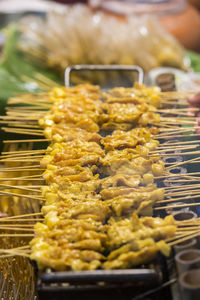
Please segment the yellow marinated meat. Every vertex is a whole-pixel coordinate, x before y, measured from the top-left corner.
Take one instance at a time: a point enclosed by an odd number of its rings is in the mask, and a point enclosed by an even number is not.
[[[159,142],[157,140],[153,140],[153,136],[149,130],[145,128],[135,128],[127,132],[117,130],[112,133],[112,135],[109,135],[104,138],[102,138],[100,142],[104,147],[105,150],[110,151],[117,149],[131,148],[135,148],[138,145],[142,145],[147,146],[151,150],[155,149],[159,146]]]
[[[64,124],[55,124],[51,126],[45,128],[44,133],[45,137],[52,140],[52,141],[59,142],[69,142],[74,140],[77,139],[88,142],[94,142],[99,143],[101,137],[98,133],[94,132],[89,132],[83,129],[79,128],[72,128]]]
[[[103,122],[106,123],[106,121],[110,121],[116,123],[129,123],[133,124],[133,127],[137,123],[142,113],[147,111],[149,107],[148,105],[143,105],[123,104],[118,104],[120,103],[112,104],[106,103],[104,104],[103,105],[103,109],[105,113],[101,117]]]
[[[42,193],[45,198],[46,203],[56,202],[60,199],[67,200],[75,198],[76,200],[78,196],[79,201],[87,200],[87,199],[92,197],[93,200],[97,199],[101,199],[101,198],[100,194],[96,194],[99,187],[98,181],[88,181],[87,184],[83,183],[73,183],[68,181],[63,183],[63,186],[59,184],[54,184],[43,188],[43,193]],[[66,187],[68,182],[69,186],[67,189]]]
[[[109,120],[108,122],[102,124],[104,125],[101,125],[101,130],[105,132],[110,132],[115,130],[126,131],[131,130],[133,127],[131,123],[117,123]]]
[[[51,142],[41,162],[41,166],[45,169],[43,176],[47,185],[41,190],[44,202],[42,209],[44,221],[35,225],[35,237],[31,243],[31,258],[37,261],[39,269],[51,268],[56,271],[77,270],[85,270],[127,268],[150,262],[160,250],[165,256],[169,254],[170,248],[163,240],[175,235],[176,229],[173,217],[163,219],[150,217],[155,203],[164,199],[164,190],[158,188],[154,182],[154,177],[161,176],[166,173],[163,161],[151,151],[159,147],[159,142],[154,138],[160,131],[154,125],[160,125],[160,116],[155,109],[161,105],[159,89],[136,84],[133,88],[114,88],[104,95],[98,87],[86,84],[70,88],[53,88],[49,94],[49,101],[52,105],[50,111],[38,122],[44,130],[44,134]],[[104,131],[113,131],[110,135]]]
[[[140,218],[140,222],[138,222],[138,217],[133,214],[132,221],[127,219],[123,221],[118,222],[112,221],[111,226],[108,230],[108,248],[113,249],[107,257],[107,261],[101,266],[105,269],[109,269],[128,268],[138,266],[147,263],[157,256],[158,251],[161,251],[164,255],[169,256],[170,252],[170,248],[164,240],[170,237],[173,237],[176,231],[176,226],[174,225],[174,221],[173,217],[169,220],[167,216],[163,221],[159,218],[153,218],[149,217],[148,220],[152,219],[152,223],[156,223],[158,225],[153,228],[144,225],[143,220],[144,217]]]
[[[52,205],[52,203],[47,203],[47,206],[42,207],[42,211],[48,211],[48,212],[45,216],[45,220],[51,220],[53,224],[59,222],[59,219],[71,219],[69,218],[79,219],[84,218],[84,215],[90,215],[91,218],[97,221],[101,221],[103,224],[107,218],[111,215],[111,212],[108,205],[104,202],[97,199],[90,198],[86,199],[81,199],[77,196],[75,199],[71,199],[68,196],[69,200],[59,200],[54,204],[56,205]]]
[[[157,254],[160,249],[158,245],[157,244],[159,243],[155,243],[153,239],[145,239],[147,240],[143,241],[141,249],[137,251],[131,251],[120,254],[116,259],[110,260],[109,259],[105,262],[103,263],[102,268],[105,269],[123,269],[140,266],[140,265],[149,263],[150,262],[155,258]],[[169,250],[170,249],[168,245],[168,252]]]
[[[111,103],[129,103],[138,104],[147,103],[156,107],[160,107],[161,105],[160,90],[158,87],[153,87],[147,88],[146,86],[135,83],[134,87],[132,88],[116,87],[109,91],[109,94],[105,94],[104,97],[106,98],[106,102]]]
[[[163,219],[159,218],[154,218],[157,220],[153,221],[159,225],[153,227],[143,223],[143,218],[146,220],[146,217],[140,217],[140,218],[134,213],[131,218],[124,218],[118,222],[113,218],[110,219],[107,232],[108,236],[108,248],[111,249],[120,248],[118,247],[125,244],[130,241],[134,241],[134,239],[141,239],[152,238],[156,241],[163,240],[173,236],[176,231],[176,227],[174,219],[172,216]],[[148,219],[155,219],[148,216]]]
[[[58,87],[52,88],[52,89],[49,94],[49,100],[53,102],[53,103],[57,100],[59,100],[63,98],[65,98],[65,99],[72,95],[77,96],[81,96],[79,95],[85,96],[90,99],[95,100],[99,100],[99,97],[101,92],[99,86],[97,86],[89,84],[79,84],[81,85],[77,85],[74,87],[62,87],[56,88]]]
[[[49,230],[48,226],[38,223],[35,227],[36,237],[32,240],[31,244],[33,250],[31,258],[37,260],[40,268],[50,267],[49,265],[56,270],[95,269],[101,265],[100,260],[104,259],[103,255],[97,251],[103,249],[103,245],[106,239],[106,235],[100,232],[84,230],[81,226],[77,227],[66,226],[62,227],[59,223],[59,227]]]
[[[102,163],[103,172],[107,175],[111,175],[112,176],[116,174],[135,175],[139,175],[141,176],[145,174],[149,173],[155,176],[161,176],[165,173],[164,162],[155,157],[147,158],[130,153],[127,151],[121,152],[123,151],[119,151],[114,155],[110,153],[100,160]],[[126,158],[125,154],[127,153],[129,154]],[[112,156],[111,160],[109,158]]]
[[[104,200],[113,198],[118,196],[130,194],[128,193],[146,193],[151,192],[157,190],[160,194],[162,190],[162,197],[164,197],[164,190],[158,189],[156,185],[154,184],[152,184],[147,186],[128,187],[121,186],[119,187],[110,187],[103,189],[101,189],[100,194]],[[164,199],[159,199],[162,200]]]
[[[99,89],[90,95],[90,90],[89,86],[84,88],[83,86],[70,89],[71,88],[57,88],[53,90],[50,94],[50,99],[53,103],[53,106],[50,112],[43,117],[44,118],[39,120],[39,124],[45,129],[44,133],[47,138],[50,138],[52,135],[52,126],[54,125],[58,125],[67,127],[74,128],[84,129],[91,132],[99,132],[99,126],[97,125],[99,117],[102,111],[101,105],[101,101],[99,99]],[[57,132],[57,134],[53,134],[55,140],[59,140],[60,136]],[[56,127],[54,126],[54,131]]]
[[[133,176],[121,174],[115,174],[117,175],[107,177],[102,179],[101,180],[100,184],[101,186],[101,190],[111,187],[136,187],[143,182],[143,178],[139,175],[131,175]]]
[[[45,155],[41,162],[41,167],[45,167],[49,164],[61,167],[70,166],[74,166],[78,165],[80,166],[90,164],[94,164],[98,162],[100,157],[104,156],[104,152],[98,144],[94,142],[84,142],[80,140],[77,139],[73,141],[66,143],[55,143],[52,147],[48,147],[47,152],[48,150],[49,154]]]
[[[94,176],[92,170],[89,168],[85,167],[82,171],[80,170],[75,170],[74,173],[72,173],[75,168],[71,167],[69,167],[57,168],[52,170],[50,165],[50,167],[43,173],[43,178],[49,182],[54,182],[58,184],[62,182],[62,183],[70,181],[74,182],[75,181],[84,182],[95,179],[98,179],[98,175]]]
[[[145,210],[147,215],[147,210],[151,216],[152,212],[152,208],[156,202],[157,201],[163,200],[164,196],[164,193],[162,189],[154,189],[156,190],[146,192],[134,191],[111,198],[104,201],[116,216],[130,215],[135,211],[140,215],[144,213],[143,210]]]
[[[139,126],[146,126],[149,124],[158,124],[160,121],[160,116],[157,112],[156,114],[156,109],[152,106],[150,106],[147,104],[136,105],[132,104],[120,104],[118,103],[114,104],[110,104],[106,103],[103,107],[105,113],[101,115],[100,122],[102,123],[101,128],[103,130],[113,130],[118,129],[118,124],[124,123],[122,124],[124,124],[128,123],[129,125],[127,129],[129,130],[132,128]]]

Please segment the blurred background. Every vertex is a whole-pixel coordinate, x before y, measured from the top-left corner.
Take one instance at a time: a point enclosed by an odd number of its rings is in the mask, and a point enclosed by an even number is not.
[[[69,66],[79,64],[91,64],[110,65],[114,64],[125,65],[136,65],[142,68],[146,75],[152,70],[162,67],[174,68],[181,77],[185,72],[195,74],[195,84],[199,88],[200,56],[200,1],[190,0],[127,0],[122,1],[106,0],[81,0],[77,1],[69,0],[50,1],[38,0],[27,1],[23,0],[0,0],[0,105],[3,110],[8,97],[19,93],[45,90],[56,84],[64,84],[64,71]],[[91,74],[86,74],[80,79],[75,74],[73,79],[74,83],[91,81]],[[94,83],[101,83],[105,78],[101,75],[96,74]]]

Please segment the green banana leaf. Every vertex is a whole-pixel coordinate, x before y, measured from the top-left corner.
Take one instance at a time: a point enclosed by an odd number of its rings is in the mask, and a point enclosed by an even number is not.
[[[17,50],[17,45],[20,35],[15,24],[12,24],[3,30],[6,37],[6,42],[3,48],[2,58],[0,62],[0,110],[4,107],[8,98],[15,95],[20,93],[35,92],[39,92],[43,91],[54,84],[63,84],[63,80],[56,75],[51,71],[46,70],[32,65],[26,61],[22,54]]]
[[[0,61],[0,113],[1,115],[5,114],[5,108],[7,104],[7,98],[24,93],[35,93],[47,90],[52,86],[56,84],[63,84],[63,80],[53,73],[53,72],[39,68],[26,61],[22,54],[17,50],[17,46],[19,39],[20,35],[15,24],[12,24],[3,30],[3,34],[5,35],[6,39]],[[0,151],[2,148],[2,141],[5,139],[19,139],[18,135],[6,133],[0,130]]]
[[[191,64],[191,68],[192,68],[194,72],[200,72],[200,54],[197,53],[192,51],[186,51],[186,58],[187,56],[190,60]]]

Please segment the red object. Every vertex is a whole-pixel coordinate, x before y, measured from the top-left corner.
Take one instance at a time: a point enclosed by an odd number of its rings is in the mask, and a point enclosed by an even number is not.
[[[69,4],[82,3],[87,3],[87,0],[77,0],[79,1],[75,0],[54,0],[52,1],[57,2],[65,4]]]
[[[200,15],[198,11],[193,7],[191,5],[187,5],[189,6],[182,12],[178,14],[173,14],[169,16],[164,16],[161,20],[162,25],[173,35],[187,48],[192,50],[199,51],[200,51]]]

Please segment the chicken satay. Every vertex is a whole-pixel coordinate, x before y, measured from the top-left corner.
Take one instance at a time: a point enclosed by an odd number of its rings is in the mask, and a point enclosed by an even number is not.
[[[111,187],[136,187],[144,181],[140,175],[133,175],[133,176],[122,174],[115,174],[117,175],[107,177],[102,179],[101,180],[100,184],[101,186],[101,190]]]
[[[70,128],[72,127],[65,125],[67,124],[54,124],[54,125],[46,127],[44,131],[44,134],[46,138],[50,139],[55,142],[68,142],[78,139],[82,141],[90,142],[94,142],[99,143],[101,136],[95,132],[89,132],[83,129],[79,128]]]
[[[118,187],[110,187],[102,189],[101,188],[100,195],[101,195],[103,200],[114,198],[120,196],[127,195],[127,194],[136,192],[137,193],[151,192],[155,190],[157,190],[157,186],[154,184],[149,185],[144,187],[143,186],[131,187],[126,187],[122,186]]]
[[[101,93],[99,86],[95,85],[87,84],[81,84],[73,87],[58,87],[52,88],[50,92],[49,93],[49,100],[53,102],[53,103],[59,99],[64,98],[66,99],[67,98],[72,95],[77,96],[77,95],[81,95],[85,96],[90,99],[95,100],[93,101],[99,100]]]
[[[130,219],[125,219],[118,222],[113,219],[110,220],[110,226],[108,226],[108,247],[111,251],[108,256],[106,262],[101,266],[105,269],[127,268],[141,265],[149,262],[156,257],[158,251],[161,251],[164,255],[168,256],[170,253],[170,247],[166,244],[164,240],[175,235],[176,231],[176,228],[174,220],[172,216],[169,216],[163,219],[159,218],[143,217],[139,218],[135,213]]]
[[[153,139],[153,136],[151,132],[148,128],[136,128],[126,132],[117,130],[112,133],[112,135],[109,135],[104,138],[102,138],[100,142],[104,147],[105,150],[110,151],[117,149],[131,148],[135,148],[138,145],[142,145],[146,146],[151,150],[156,149],[159,145],[159,141]]]
[[[104,201],[108,206],[111,210],[113,215],[120,217],[125,215],[130,216],[133,212],[137,212],[137,214],[141,215],[145,214],[148,215],[152,215],[153,207],[156,202],[160,200],[163,200],[164,196],[164,193],[162,189],[154,189],[156,190],[145,192],[129,191],[129,193],[127,194],[120,195],[110,199],[108,199]]]
[[[100,160],[104,174],[113,176],[114,175],[118,174],[133,175],[139,175],[141,176],[145,174],[151,174],[154,176],[160,176],[164,174],[165,170],[163,161],[156,157],[147,158],[140,156],[137,154],[130,153],[129,151],[125,151],[121,150],[123,151],[117,151],[110,153]]]
[[[45,155],[40,164],[41,164],[42,167],[46,167],[49,164],[61,167],[70,166],[74,166],[78,165],[81,166],[89,164],[94,164],[98,162],[100,157],[102,157],[105,155],[104,152],[98,144],[94,142],[84,142],[80,140],[74,140],[74,141],[66,143],[56,143],[47,148],[47,152],[49,152],[49,154]]]
[[[134,87],[131,88],[117,87],[110,90],[109,93],[103,95],[107,103],[131,103],[136,104],[147,103],[152,105],[156,107],[160,107],[161,105],[160,88],[156,87],[147,87],[144,85],[140,85],[142,84],[135,83]]]

